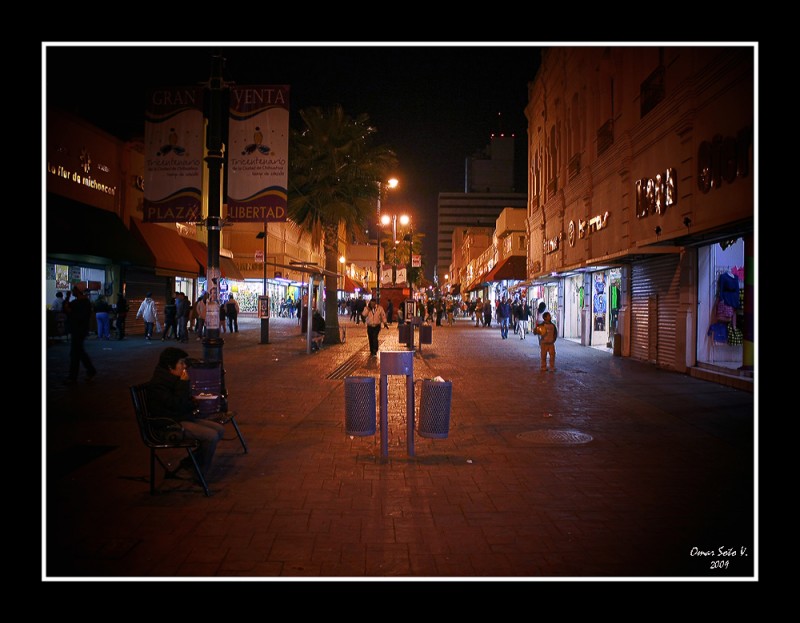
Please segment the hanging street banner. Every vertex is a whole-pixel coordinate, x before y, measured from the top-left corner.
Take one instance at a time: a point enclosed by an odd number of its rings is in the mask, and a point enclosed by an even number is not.
[[[202,220],[202,185],[204,162],[204,138],[203,93],[202,88],[190,87],[172,87],[149,91],[145,113],[145,166],[143,216],[144,222],[197,222]]]
[[[229,118],[227,208],[227,220],[234,222],[283,222],[287,220],[287,209],[289,118],[289,85],[265,85],[261,86],[240,86],[231,88]]]
[[[384,265],[381,270],[381,285],[390,284],[392,283],[392,265]]]

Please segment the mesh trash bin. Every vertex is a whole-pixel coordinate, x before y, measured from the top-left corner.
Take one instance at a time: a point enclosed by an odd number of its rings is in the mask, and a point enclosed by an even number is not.
[[[452,393],[452,381],[437,381],[425,379],[422,382],[420,401],[420,410],[418,428],[418,433],[421,437],[437,439],[447,438],[449,431],[450,416]]]
[[[424,324],[420,326],[420,344],[432,344],[432,326]]]
[[[350,376],[345,378],[345,431],[348,436],[363,436],[374,435],[376,431],[376,392],[375,377]]]
[[[405,345],[409,340],[409,333],[411,329],[411,325],[409,324],[403,323],[398,325],[398,342]]]

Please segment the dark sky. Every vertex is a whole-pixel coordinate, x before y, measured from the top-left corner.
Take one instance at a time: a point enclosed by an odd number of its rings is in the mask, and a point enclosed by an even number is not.
[[[436,204],[439,192],[464,192],[464,159],[488,145],[494,132],[516,135],[516,191],[525,192],[526,122],[527,85],[534,79],[539,63],[539,47],[516,44],[383,44],[368,46],[360,44],[280,44],[260,46],[226,43],[160,45],[55,43],[46,45],[44,75],[47,102],[69,110],[124,140],[144,133],[144,101],[150,87],[190,85],[206,82],[210,76],[212,55],[220,52],[225,59],[224,80],[238,84],[290,84],[290,125],[301,128],[298,111],[304,107],[340,104],[351,117],[365,112],[377,130],[376,142],[391,147],[398,154],[400,186],[383,205],[386,210],[411,213],[416,227],[426,232],[425,259],[427,276],[431,278],[435,259]]]

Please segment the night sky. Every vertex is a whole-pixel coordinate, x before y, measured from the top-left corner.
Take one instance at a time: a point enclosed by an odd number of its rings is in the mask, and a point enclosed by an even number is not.
[[[427,277],[431,279],[436,258],[436,211],[438,192],[464,192],[465,159],[488,145],[494,132],[516,135],[516,192],[526,192],[525,170],[527,122],[524,115],[528,83],[534,80],[539,63],[539,47],[523,44],[372,44],[282,44],[266,45],[233,43],[167,44],[74,44],[52,43],[43,48],[43,87],[46,103],[69,110],[123,140],[143,135],[146,91],[154,87],[193,85],[209,81],[212,55],[219,52],[225,58],[224,80],[238,84],[290,84],[290,125],[301,128],[298,111],[305,107],[341,104],[349,116],[366,113],[377,131],[376,143],[387,145],[397,153],[400,168],[395,175],[402,184],[382,203],[386,212],[406,212],[413,215],[415,228],[426,232],[425,257]]]

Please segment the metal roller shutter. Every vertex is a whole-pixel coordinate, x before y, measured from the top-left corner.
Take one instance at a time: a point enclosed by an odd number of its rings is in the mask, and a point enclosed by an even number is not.
[[[631,295],[631,357],[635,359],[650,362],[667,369],[675,369],[676,363],[677,317],[679,298],[679,255],[675,254],[637,263],[632,266]]]
[[[163,325],[164,319],[163,314],[166,301],[166,294],[169,290],[171,279],[166,277],[157,276],[150,272],[128,269],[125,273],[126,290],[127,298],[130,308],[127,318],[126,327],[126,335],[130,337],[144,336],[144,321],[136,318],[139,307],[147,292],[152,292],[152,297],[157,306],[159,321]]]

